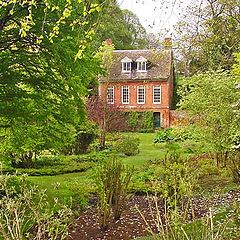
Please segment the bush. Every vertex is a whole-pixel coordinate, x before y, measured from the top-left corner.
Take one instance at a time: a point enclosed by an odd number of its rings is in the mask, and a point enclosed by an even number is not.
[[[173,153],[166,155],[164,160],[160,161],[156,166],[155,175],[157,181],[156,181],[158,192],[160,192],[163,198],[165,198],[167,202],[171,207],[175,208],[183,203],[184,197],[192,194],[193,189],[195,181],[195,177],[192,173],[186,162],[179,153]]]
[[[166,129],[164,129],[159,131],[156,135],[154,139],[154,143],[162,143],[166,142],[168,143],[176,141],[176,139],[173,133],[173,130],[170,128]]]
[[[156,135],[154,139],[154,143],[167,143],[179,141],[184,142],[182,141],[192,140],[199,141],[201,137],[200,138],[201,133],[200,129],[196,126],[194,125],[190,125],[186,127],[171,128],[160,130]]]
[[[114,147],[114,148],[117,152],[125,154],[126,156],[130,156],[137,155],[139,152],[139,148],[140,140],[137,138],[129,136],[125,136],[118,140],[117,141]]]
[[[9,173],[13,174],[17,172],[18,175],[25,174],[27,174],[33,176],[37,176],[50,175],[48,176],[63,174],[67,173],[82,172],[86,171],[94,166],[95,166],[95,162],[98,161],[96,156],[92,156],[87,157],[87,155],[82,156],[84,157],[78,156],[63,156],[59,155],[61,156],[49,156],[39,157],[34,163],[33,167],[28,169],[24,168],[11,168],[5,167],[1,170],[5,173]]]
[[[99,199],[98,207],[99,209],[99,221],[101,229],[107,229],[112,213],[114,220],[119,220],[123,210],[125,208],[126,204],[128,189],[133,173],[133,170],[129,168],[124,166],[121,161],[113,157],[112,159],[102,162],[102,164],[97,167],[95,177],[95,182],[97,186],[97,192]]]
[[[141,131],[141,129],[147,129],[147,132],[153,132],[153,114],[154,113],[145,111],[143,112],[127,112],[126,114],[127,124],[129,129],[127,130],[132,131]]]
[[[87,153],[89,149],[90,144],[96,139],[98,135],[98,131],[97,127],[93,124],[89,122],[84,122],[79,128],[76,134],[75,141],[73,144],[66,146],[65,147],[62,151],[62,153],[67,155],[78,154]]]

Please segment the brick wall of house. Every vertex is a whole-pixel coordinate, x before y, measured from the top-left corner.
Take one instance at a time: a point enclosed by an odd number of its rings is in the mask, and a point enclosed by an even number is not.
[[[171,81],[148,81],[150,80],[142,81],[137,81],[131,80],[133,81],[111,82],[107,82],[109,83],[103,82],[101,84],[101,93],[106,93],[108,87],[114,86],[114,105],[118,108],[123,111],[144,111],[159,112],[161,115],[161,127],[165,128],[170,126],[170,112],[171,94],[168,93],[172,91]],[[145,103],[140,105],[137,101],[137,86],[145,86]],[[153,86],[161,86],[161,103],[157,104],[153,103]],[[122,86],[129,86],[129,104],[122,104]]]

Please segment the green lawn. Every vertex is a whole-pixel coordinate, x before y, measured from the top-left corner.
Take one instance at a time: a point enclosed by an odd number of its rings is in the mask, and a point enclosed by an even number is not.
[[[53,203],[54,198],[58,198],[62,203],[69,203],[71,196],[73,199],[74,203],[79,204],[84,206],[88,197],[89,192],[93,191],[93,186],[91,178],[92,171],[88,170],[87,172],[65,174],[53,176],[29,176],[29,180],[43,189],[46,189],[46,193],[49,198],[49,201]]]
[[[32,182],[36,184],[41,188],[46,189],[46,192],[49,197],[49,200],[53,201],[53,199],[57,197],[63,202],[68,202],[70,197],[74,197],[74,201],[78,201],[77,198],[81,202],[83,198],[87,197],[88,192],[93,191],[93,184],[91,178],[93,170],[87,170],[86,172],[72,173],[53,176],[30,176],[29,178]],[[139,145],[140,152],[136,156],[124,157],[122,159],[124,163],[128,165],[133,166],[137,168],[141,166],[149,160],[152,160],[160,158],[164,156],[164,152],[154,146],[153,141],[155,133],[129,133],[140,139],[140,147]]]
[[[124,158],[123,157],[123,162],[126,164],[137,167],[142,165],[148,161],[158,159],[163,157],[165,153],[166,152],[162,150],[157,147],[153,144],[153,140],[155,136],[155,133],[131,133],[131,136],[138,137],[140,140],[140,144],[139,148],[140,150],[139,154],[135,155],[136,156],[131,156]]]
[[[45,189],[51,201],[57,197],[63,202],[68,202],[71,196],[75,202],[84,205],[84,201],[88,196],[89,192],[94,192],[94,186],[92,176],[94,167],[84,172],[64,174],[53,176],[43,176],[29,177],[30,180],[41,188]],[[140,138],[140,147],[139,145],[140,152],[136,156],[122,157],[123,163],[130,166],[134,166],[135,170],[133,189],[134,191],[149,190],[144,188],[145,184],[143,179],[148,178],[148,168],[145,164],[150,160],[161,159],[165,156],[167,150],[164,144],[158,146],[152,143],[156,133],[127,133],[126,134]],[[232,184],[232,179],[228,173],[223,173],[220,171],[213,171],[214,169],[212,164],[204,166],[206,173],[199,183],[201,186],[200,190],[201,194],[203,189],[207,192],[211,192],[215,189],[223,188],[230,189],[235,187],[235,184]],[[186,150],[186,143],[182,143],[183,149],[180,149],[184,156],[189,156],[195,153],[188,153]],[[195,151],[193,147],[193,151]]]

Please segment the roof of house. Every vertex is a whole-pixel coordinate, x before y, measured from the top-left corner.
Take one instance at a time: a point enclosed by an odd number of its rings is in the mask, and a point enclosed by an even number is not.
[[[173,62],[172,55],[172,50],[162,49],[156,49],[152,50],[115,50],[113,54],[113,62],[110,68],[108,79],[111,79],[112,81],[127,80],[142,80],[146,79],[153,80],[167,80],[171,73],[173,67],[172,62]],[[122,63],[125,59],[131,59],[133,65],[131,73],[122,73]],[[147,72],[138,72],[136,69],[136,64],[139,59],[147,59]],[[104,77],[102,80],[105,81]],[[131,61],[126,61],[129,62]]]

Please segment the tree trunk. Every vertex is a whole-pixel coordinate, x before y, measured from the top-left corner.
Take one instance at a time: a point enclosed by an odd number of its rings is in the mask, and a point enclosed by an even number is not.
[[[106,120],[104,116],[102,127],[101,129],[100,140],[100,148],[103,149],[105,148],[106,134]]]

